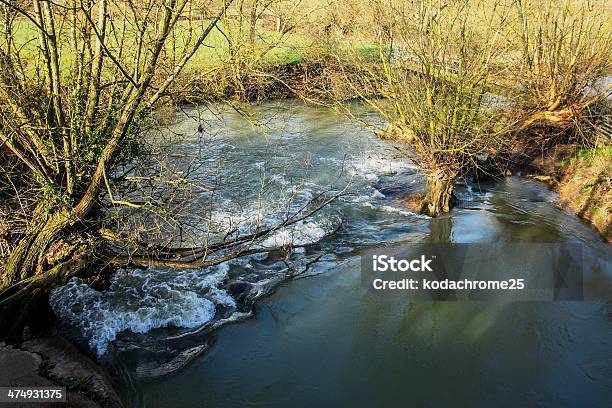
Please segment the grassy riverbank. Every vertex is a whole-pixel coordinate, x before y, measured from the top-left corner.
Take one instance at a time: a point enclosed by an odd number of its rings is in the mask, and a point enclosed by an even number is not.
[[[573,145],[562,145],[555,148],[533,161],[530,165],[531,172],[530,177],[543,182],[559,194],[559,205],[570,210],[599,232],[607,242],[612,242],[612,150],[610,146],[592,149],[581,149]]]
[[[588,222],[601,233],[608,242],[612,242],[612,148],[609,146],[604,148],[591,150],[583,150],[575,157],[569,160],[556,190],[559,192],[562,203],[576,212],[578,216]]]
[[[252,43],[248,36],[249,27],[247,23],[221,20],[190,59],[167,93],[173,104],[231,100],[256,101],[293,97],[310,98],[330,98],[330,76],[346,67],[339,64],[338,58],[348,61],[355,56],[360,59],[375,59],[378,53],[378,47],[372,42],[352,38],[323,41],[319,37],[308,35],[303,32],[280,32],[260,27],[256,28],[256,37]],[[35,25],[28,20],[20,19],[15,23],[14,42],[22,58],[34,61],[25,70],[36,70],[41,62],[38,55],[38,43],[33,40],[37,34]],[[164,58],[171,61],[185,50],[185,46],[198,31],[204,30],[209,20],[195,22],[179,21],[173,37],[165,45]],[[60,68],[68,80],[72,76],[71,67],[75,59],[82,58],[72,48],[69,40],[70,29],[62,28],[59,58]],[[108,52],[123,60],[134,60],[136,51],[135,38],[128,36],[119,44],[113,39],[106,45]],[[107,60],[103,68],[102,79],[112,81],[116,74],[114,64]],[[167,73],[166,67],[160,67],[157,81],[162,81]],[[118,26],[133,24],[119,20],[114,23]],[[358,97],[353,93],[346,98]]]

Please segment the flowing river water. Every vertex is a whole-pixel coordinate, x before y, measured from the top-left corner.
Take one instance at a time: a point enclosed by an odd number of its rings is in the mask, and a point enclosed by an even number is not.
[[[423,191],[426,181],[408,160],[396,156],[393,149],[369,132],[330,110],[288,102],[253,107],[253,113],[263,127],[252,126],[244,117],[225,107],[221,116],[200,108],[177,114],[178,121],[169,131],[183,136],[173,149],[193,153],[203,168],[202,179],[218,181],[214,204],[206,214],[209,228],[250,228],[258,219],[274,219],[286,209],[280,203],[290,201],[296,209],[326,189],[341,189],[348,184],[347,194],[308,220],[266,238],[268,244],[318,242],[312,246],[296,249],[287,260],[275,253],[254,255],[202,271],[152,269],[120,271],[105,291],[97,291],[76,280],[52,292],[51,303],[61,322],[60,329],[90,349],[111,372],[127,405],[152,407],[421,406],[609,406],[612,396],[612,310],[609,302],[415,302],[399,296],[390,300],[374,296],[361,284],[360,255],[363,251],[396,242],[509,243],[578,242],[608,276],[612,274],[612,253],[599,236],[574,215],[556,207],[556,195],[537,183],[518,177],[477,185],[459,185],[457,193],[459,204],[449,216],[432,219],[410,213],[403,201],[407,193]],[[202,200],[211,200],[210,194],[202,194]],[[485,260],[495,267],[495,259]]]

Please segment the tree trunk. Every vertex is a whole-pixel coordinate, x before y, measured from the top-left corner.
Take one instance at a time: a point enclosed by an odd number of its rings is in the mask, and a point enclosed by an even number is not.
[[[87,256],[89,252],[86,244],[82,243],[75,247],[75,251],[68,260],[59,263],[49,270],[42,274],[20,282],[0,292],[0,331],[3,337],[15,342],[20,340],[25,326],[36,327],[47,327],[52,316],[49,311],[48,294],[52,288],[66,284],[69,279],[82,273],[87,267],[90,261]]]
[[[46,315],[41,311],[47,306],[47,297],[50,290],[57,286],[65,284],[69,279],[85,270],[88,264],[87,254],[91,253],[88,242],[74,233],[73,227],[79,219],[74,217],[74,211],[60,210],[49,216],[39,215],[40,219],[19,242],[10,256],[0,276],[0,332],[7,337],[18,341],[25,325],[41,325],[40,316]]]
[[[450,211],[454,204],[455,198],[453,194],[454,188],[454,179],[438,175],[432,175],[428,177],[428,191],[422,203],[421,202],[420,214],[424,214],[432,217],[436,217],[441,214],[450,212]]]
[[[67,228],[71,225],[69,213],[66,210],[57,212],[50,217],[39,216],[43,218],[31,228],[26,236],[20,240],[15,249],[10,255],[1,277],[0,282],[0,290],[3,290],[19,281],[29,278],[37,274],[43,273],[43,262],[45,254],[50,245],[60,239],[65,233]]]
[[[256,37],[257,14],[258,1],[254,1],[250,11],[249,22],[249,42],[252,49],[255,49]]]

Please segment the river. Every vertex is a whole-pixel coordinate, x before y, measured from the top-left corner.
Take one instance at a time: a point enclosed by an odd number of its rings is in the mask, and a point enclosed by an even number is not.
[[[203,165],[202,178],[219,182],[207,218],[218,232],[237,226],[246,230],[261,218],[273,220],[287,208],[278,205],[290,197],[291,207],[299,207],[326,189],[343,189],[348,183],[347,194],[311,219],[267,239],[278,244],[290,238],[299,243],[321,241],[305,250],[297,249],[285,263],[277,253],[252,256],[203,271],[183,271],[156,269],[120,271],[106,291],[95,291],[76,280],[52,293],[51,303],[60,320],[59,330],[89,348],[111,372],[128,406],[166,407],[407,406],[573,406],[608,407],[612,398],[612,310],[609,302],[416,302],[399,296],[391,300],[373,296],[361,283],[360,256],[365,250],[399,242],[500,243],[579,243],[609,277],[612,273],[612,252],[591,229],[572,214],[556,207],[557,196],[540,184],[518,177],[476,185],[458,185],[459,203],[450,216],[431,219],[411,213],[404,204],[405,193],[422,191],[426,182],[412,164],[371,133],[329,109],[304,106],[293,101],[253,107],[251,113],[262,126],[252,126],[243,116],[224,106],[220,115],[198,107],[179,113],[171,131],[183,136],[175,151],[190,152]],[[259,297],[253,308],[238,301],[239,293],[227,285],[231,281],[245,284]],[[286,281],[287,269],[303,272]]]

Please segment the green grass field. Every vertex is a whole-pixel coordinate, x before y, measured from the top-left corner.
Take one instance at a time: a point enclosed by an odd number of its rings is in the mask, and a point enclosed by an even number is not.
[[[248,27],[239,27],[238,22],[229,26],[219,23],[219,27],[223,30],[233,43],[241,43],[238,53],[239,57],[252,63],[264,65],[296,65],[305,61],[310,53],[319,45],[315,39],[310,39],[303,35],[295,33],[291,33],[283,36],[278,32],[258,29],[255,49],[250,49],[248,38]],[[218,29],[214,29],[190,61],[186,67],[186,73],[195,72],[222,67],[230,61],[230,50],[227,39]],[[188,22],[181,21],[165,47],[166,57],[179,57],[186,44],[193,40],[207,25],[209,21],[200,21],[193,23],[190,35]],[[27,20],[21,20],[16,23],[15,42],[24,60],[40,58],[35,26]],[[117,41],[111,38],[107,47],[120,61],[132,61],[135,51],[134,35],[125,35],[126,44],[122,47],[118,46]],[[347,54],[356,53],[366,58],[376,58],[378,54],[378,48],[374,45],[360,40],[350,44],[344,44],[340,49],[346,49]],[[63,71],[68,68],[73,57],[73,52],[70,43],[70,32],[60,36],[60,58]]]
[[[256,46],[254,50],[248,46],[248,30],[244,27],[239,32],[239,27],[224,27],[220,22],[220,27],[225,31],[234,43],[242,43],[239,52],[240,58],[250,59],[251,62],[257,62],[265,65],[296,64],[303,62],[306,54],[311,46],[305,37],[297,34],[290,34],[283,36],[274,31],[258,30],[257,35]],[[188,70],[198,70],[219,67],[228,61],[230,57],[228,42],[223,34],[219,30],[214,29],[193,57],[186,68]],[[39,57],[37,34],[33,24],[25,20],[20,20],[15,27],[15,42],[21,54],[26,60]],[[167,57],[179,56],[184,49],[186,44],[195,39],[208,23],[207,21],[196,22],[192,27],[191,39],[187,22],[179,22],[174,34],[168,42],[165,51]],[[135,44],[125,44],[121,52],[117,42],[111,39],[107,46],[112,53],[122,61],[130,61],[135,52]],[[69,32],[61,36],[60,58],[62,67],[68,67],[73,57]],[[134,35],[125,35],[125,42],[133,41]]]

